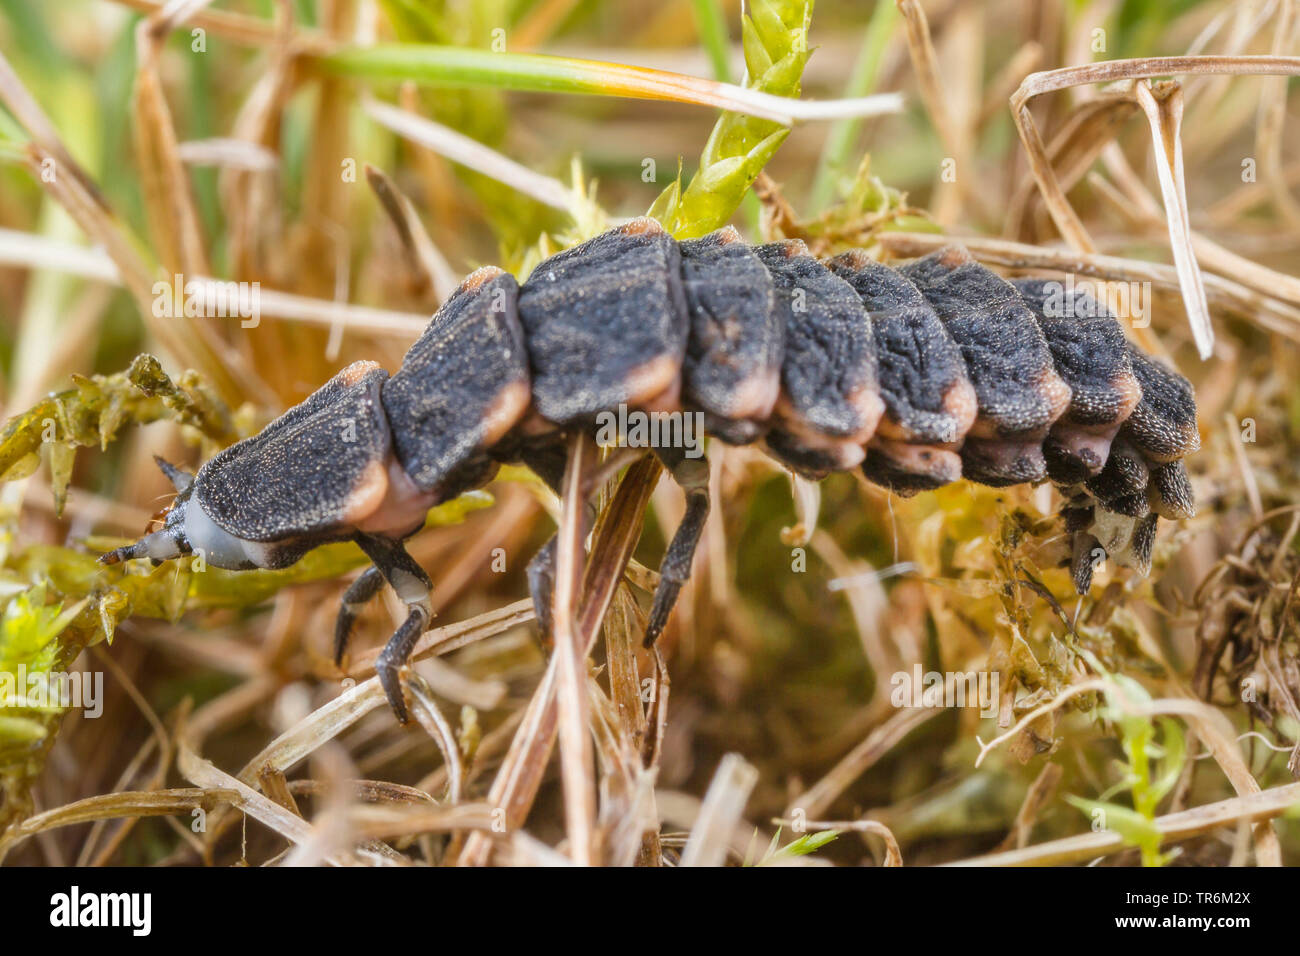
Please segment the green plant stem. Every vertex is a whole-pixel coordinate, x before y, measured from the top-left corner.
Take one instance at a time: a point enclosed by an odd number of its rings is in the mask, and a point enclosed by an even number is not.
[[[709,56],[715,78],[723,82],[732,82],[729,58],[729,38],[724,13],[718,0],[692,0],[695,19],[701,43]]]
[[[884,56],[898,19],[896,4],[890,0],[878,0],[864,34],[862,44],[845,89],[845,96],[857,97],[865,95],[876,86]],[[818,211],[822,210],[832,201],[836,179],[849,164],[848,157],[861,126],[859,118],[835,121],[830,128],[810,193],[810,209]]]

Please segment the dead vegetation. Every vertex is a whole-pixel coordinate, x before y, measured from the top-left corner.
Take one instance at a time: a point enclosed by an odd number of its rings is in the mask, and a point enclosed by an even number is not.
[[[10,704],[0,712],[0,859],[45,864],[852,864],[1295,864],[1300,742],[1300,391],[1300,225],[1294,79],[1300,72],[1300,10],[1295,2],[879,3],[809,2],[751,0],[741,69],[740,4],[723,0],[647,4],[82,0],[1,15],[0,355],[4,360],[0,668],[104,673],[103,715]],[[1108,568],[1081,602],[1072,594],[1053,491],[955,485],[905,501],[843,474],[812,490],[750,450],[712,447],[714,511],[674,619],[656,651],[641,650],[648,586],[682,500],[647,459],[609,481],[586,549],[576,526],[578,483],[596,449],[575,440],[565,501],[509,468],[489,489],[436,510],[411,550],[435,580],[436,627],[421,637],[410,679],[415,728],[397,727],[372,674],[376,647],[404,613],[394,601],[364,615],[346,675],[329,660],[334,612],[360,552],[332,545],[285,573],[96,567],[96,549],[137,535],[168,496],[151,454],[194,464],[305,396],[348,360],[373,357],[391,369],[462,273],[490,261],[524,273],[545,255],[648,208],[684,236],[734,219],[753,238],[796,235],[827,255],[857,245],[886,260],[919,256],[954,237],[1005,274],[1061,274],[1149,286],[1148,314],[1128,329],[1144,349],[1170,359],[1197,385],[1204,449],[1189,461],[1201,512],[1162,534],[1150,579]],[[155,281],[176,275],[260,283],[260,322],[155,314]],[[895,706],[893,677],[915,671],[996,673],[993,709]],[[538,644],[521,570],[558,521],[561,532],[554,647]],[[665,68],[667,74],[510,57],[532,53]],[[897,89],[908,105],[894,116],[863,96]]]

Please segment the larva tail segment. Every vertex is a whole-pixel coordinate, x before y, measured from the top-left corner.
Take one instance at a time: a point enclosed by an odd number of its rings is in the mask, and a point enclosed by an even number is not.
[[[899,269],[901,275],[912,282],[934,310],[959,348],[977,399],[978,415],[961,448],[964,477],[996,487],[1043,480],[1048,474],[1042,444],[1052,426],[1065,412],[1071,402],[1071,390],[1055,368],[1047,342],[1033,314],[1013,286],[972,259],[963,247],[949,246]]]
[[[957,452],[978,415],[978,402],[958,346],[932,307],[915,286],[896,271],[873,260],[858,250],[831,259],[826,265],[854,289],[870,317],[877,360],[877,373],[884,410],[862,466],[866,478],[905,496],[939,487],[961,478],[961,460]]]
[[[1146,575],[1150,566],[1159,518],[1186,519],[1195,515],[1194,493],[1183,458],[1197,450],[1200,444],[1194,392],[1190,383],[1182,376],[1141,352],[1130,343],[1127,347],[1129,361],[1143,394],[1118,430],[1105,465],[1096,475],[1063,490],[1077,502],[1094,502],[1092,521],[1077,533],[1093,543],[1093,564],[1085,574],[1079,563],[1080,544],[1077,538],[1071,568],[1076,588],[1081,595],[1090,588],[1093,566],[1107,558]]]

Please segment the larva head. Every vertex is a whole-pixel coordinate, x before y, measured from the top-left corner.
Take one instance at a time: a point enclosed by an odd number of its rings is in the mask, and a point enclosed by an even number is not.
[[[196,478],[156,456],[155,461],[177,490],[177,495],[164,515],[162,528],[145,535],[133,544],[105,553],[99,560],[105,564],[116,564],[132,558],[148,558],[156,565],[165,560],[200,552],[207,563],[217,567],[239,570],[258,566],[250,558],[246,543],[221,529],[213,522],[193,495]]]
[[[177,497],[165,513],[162,528],[147,534],[134,543],[103,554],[99,559],[101,563],[110,565],[134,558],[149,558],[156,564],[192,551],[184,532],[186,512],[193,488],[194,476],[179,469],[155,455],[155,461],[177,490]]]

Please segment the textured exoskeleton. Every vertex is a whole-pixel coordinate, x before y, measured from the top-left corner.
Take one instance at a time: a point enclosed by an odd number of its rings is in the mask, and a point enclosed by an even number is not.
[[[1064,299],[1051,279],[1005,281],[954,245],[896,270],[853,251],[822,264],[797,240],[748,247],[732,229],[678,244],[653,220],[639,218],[542,262],[522,285],[497,268],[476,271],[443,305],[392,377],[374,363],[355,362],[261,432],[222,451],[192,476],[160,461],[179,492],[160,529],[103,557],[164,559],[201,551],[209,563],[225,568],[283,568],[323,542],[354,539],[374,564],[347,588],[335,631],[335,655],[341,663],[355,615],[386,581],[408,606],[408,616],[377,660],[377,672],[396,715],[407,720],[399,673],[431,616],[428,577],[402,546],[423,524],[428,508],[490,480],[501,462],[523,462],[558,491],[565,468],[566,436],[613,412],[700,413],[711,436],[731,445],[758,442],[777,460],[810,479],[860,466],[867,479],[906,496],[964,478],[996,486],[1051,479],[1062,491],[1074,582],[1084,592],[1101,557],[1147,571],[1159,517],[1188,518],[1195,508],[1184,460],[1199,444],[1194,396],[1188,381],[1128,343],[1116,319],[1080,291]],[[663,631],[709,512],[707,458],[663,440],[652,447],[687,496],[686,512],[666,551],[647,626],[647,644]],[[549,627],[554,541],[530,563],[528,577],[540,625]]]

